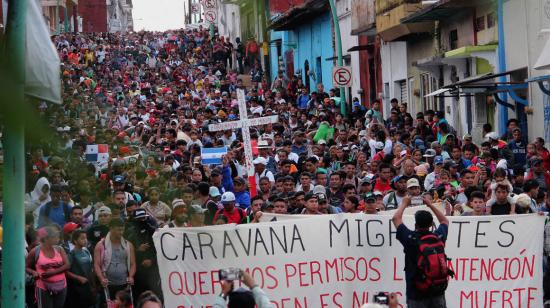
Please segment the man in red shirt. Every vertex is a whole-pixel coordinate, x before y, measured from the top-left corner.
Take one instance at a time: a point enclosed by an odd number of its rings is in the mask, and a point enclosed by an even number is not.
[[[218,210],[215,215],[213,220],[213,224],[220,224],[219,219],[229,224],[230,223],[240,224],[243,219],[246,215],[245,211],[240,208],[235,206],[236,200],[234,193],[230,192],[225,192],[221,198],[221,202],[223,206],[223,209]]]
[[[386,163],[382,163],[379,167],[379,177],[376,179],[373,191],[378,191],[382,193],[383,194],[385,194],[392,189],[390,182],[390,180],[392,176],[392,169],[390,165]]]

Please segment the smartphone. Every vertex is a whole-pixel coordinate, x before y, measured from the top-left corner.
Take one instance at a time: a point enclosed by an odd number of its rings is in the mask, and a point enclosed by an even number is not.
[[[374,295],[373,298],[373,302],[377,304],[384,305],[388,305],[389,303],[389,298],[388,293],[384,292],[379,292],[379,293]]]
[[[423,205],[424,202],[422,196],[415,196],[411,198],[411,205],[415,206],[422,205]]]
[[[236,268],[229,268],[225,269],[220,269],[219,272],[219,280],[231,281],[238,280],[241,278],[241,274],[240,269]]]

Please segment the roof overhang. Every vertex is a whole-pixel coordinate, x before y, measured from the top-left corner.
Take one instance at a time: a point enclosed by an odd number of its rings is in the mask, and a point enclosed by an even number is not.
[[[302,5],[294,7],[283,13],[278,15],[271,19],[268,28],[274,30],[279,31],[290,30],[302,25],[307,21],[313,19],[317,17],[324,12],[328,12],[329,8],[329,4],[328,1],[318,0],[311,0],[309,1],[305,1]]]
[[[326,58],[325,61],[333,61],[338,59],[337,55],[332,57]],[[349,55],[343,55],[342,59],[343,58],[345,60],[351,60],[351,55],[347,54]]]
[[[452,17],[457,16],[457,13],[461,13],[476,7],[490,2],[492,0],[464,0],[460,1],[450,0],[439,0],[438,2],[422,9],[400,20],[403,23],[413,23],[433,21],[439,21],[447,19]]]
[[[492,45],[471,46],[473,45],[461,47],[447,52],[445,52],[444,57],[447,58],[468,58],[476,55],[475,54],[475,53],[484,52],[495,52],[499,45],[495,45],[491,44]]]
[[[356,29],[352,29],[351,34],[352,35],[360,35],[375,36],[376,34],[376,23],[371,23],[367,25]]]
[[[515,106],[502,99],[498,94],[501,93],[507,93],[518,103],[526,106],[529,104],[528,100],[518,95],[516,91],[522,91],[528,88],[527,82],[511,83],[513,82],[496,82],[495,78],[512,74],[518,70],[513,70],[494,74],[490,73],[466,78],[452,84],[446,85],[440,89],[442,92],[434,94],[436,91],[427,95],[436,96],[440,95],[448,91],[442,91],[446,89],[452,93],[479,94],[483,94],[492,95],[496,102],[509,108],[515,109]]]
[[[370,42],[367,44],[354,46],[348,49],[347,52],[350,52],[367,50],[371,52],[373,51],[374,47],[374,42]]]

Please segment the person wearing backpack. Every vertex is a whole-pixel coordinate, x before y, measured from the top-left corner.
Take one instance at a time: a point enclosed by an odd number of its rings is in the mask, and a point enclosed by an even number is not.
[[[38,308],[58,308],[64,306],[67,293],[67,282],[65,273],[70,267],[68,258],[64,250],[58,245],[60,240],[60,230],[54,226],[48,226],[39,230],[41,244],[30,251],[26,258],[26,272],[34,278],[36,287],[36,299]]]
[[[218,219],[218,217],[223,216],[227,224],[233,223],[238,224],[242,221],[246,214],[244,210],[236,206],[236,200],[235,195],[231,192],[226,192],[222,195],[221,202],[223,205],[223,209],[218,210],[214,216],[213,221],[214,225]]]
[[[433,217],[431,213],[422,209],[415,213],[415,231],[411,230],[403,224],[403,212],[411,203],[411,196],[405,196],[402,201],[392,220],[397,230],[396,237],[403,246],[405,254],[405,268],[406,288],[407,308],[446,308],[445,291],[448,285],[448,281],[454,274],[447,266],[447,259],[444,248],[447,237],[449,221],[431,202],[429,198],[425,196],[423,201],[435,215],[440,224],[434,231],[430,230],[433,224]]]
[[[70,219],[70,215],[72,207],[66,203],[61,200],[61,195],[63,188],[59,185],[52,185],[51,190],[50,188],[51,201],[41,206],[39,210],[38,223],[39,228],[52,224],[56,224],[61,227],[65,225]]]
[[[72,233],[71,240],[75,248],[69,252],[68,256],[71,266],[67,273],[68,281],[68,291],[67,300],[65,306],[67,308],[79,306],[83,308],[89,308],[94,307],[96,300],[95,278],[93,272],[93,262],[91,253],[86,247],[88,244],[86,233],[84,230],[76,230]]]

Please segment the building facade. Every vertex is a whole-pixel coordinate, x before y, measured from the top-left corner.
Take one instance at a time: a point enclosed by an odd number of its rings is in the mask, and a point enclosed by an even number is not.
[[[357,36],[358,43],[359,44],[346,50],[351,53],[357,53],[359,60],[359,87],[357,91],[360,101],[366,106],[370,106],[371,103],[378,99],[383,99],[381,55],[380,50],[380,40],[376,35],[375,10],[375,0],[352,0],[351,25],[351,35]]]
[[[52,34],[56,34],[64,32],[68,32],[79,31],[78,27],[79,23],[78,8],[78,0],[40,0],[40,4],[41,4],[45,21]]]
[[[78,5],[79,14],[82,18],[82,31],[87,33],[94,32],[108,32],[107,21],[107,2],[104,0],[81,0],[79,7]]]
[[[276,74],[278,70],[283,70],[288,76],[295,75],[302,79],[305,86],[311,91],[316,91],[316,85],[320,83],[324,85],[325,92],[332,88],[332,69],[335,64],[334,41],[332,19],[329,6],[327,1],[311,0],[299,3],[296,1],[283,12],[273,11],[271,21],[269,26],[272,30],[271,37],[271,65],[272,77]],[[347,61],[351,60],[351,56],[346,56]]]
[[[520,96],[526,99],[528,104],[525,110],[526,125],[531,142],[535,137],[543,137],[547,144],[550,140],[550,63],[549,59],[550,53],[550,0],[518,0],[516,1],[506,1],[502,3],[505,53],[505,62],[507,70],[514,72],[509,78],[516,81],[528,81],[528,87],[524,92],[518,91]],[[509,117],[515,117],[514,111],[509,110]]]
[[[133,5],[131,0],[107,0],[107,28],[108,32],[122,32],[133,31],[133,22],[132,11]]]

